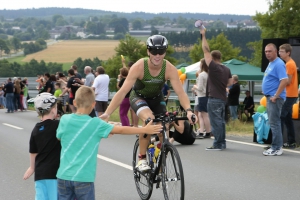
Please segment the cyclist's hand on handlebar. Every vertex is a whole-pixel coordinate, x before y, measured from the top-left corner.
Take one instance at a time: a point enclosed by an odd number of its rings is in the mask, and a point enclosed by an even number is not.
[[[142,128],[145,129],[145,133],[148,134],[157,134],[161,132],[163,128],[161,125],[153,125],[153,120],[152,120],[144,127]]]
[[[189,123],[192,124],[196,124],[198,120],[197,116],[195,114],[191,112],[187,112],[187,118],[189,119]]]
[[[99,117],[99,118],[107,122],[109,119],[110,115],[109,115],[105,113],[104,113],[100,116]]]

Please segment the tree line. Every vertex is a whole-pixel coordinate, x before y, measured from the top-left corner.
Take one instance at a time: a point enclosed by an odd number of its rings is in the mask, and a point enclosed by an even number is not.
[[[63,71],[62,66],[62,64],[49,62],[50,63],[45,63],[43,60],[39,62],[37,60],[33,59],[31,61],[24,64],[20,64],[16,62],[10,63],[8,60],[4,59],[0,61],[0,71],[1,77],[34,77],[40,74],[45,74],[43,73],[49,72],[50,74],[54,74],[57,72],[61,72]]]
[[[62,8],[54,7],[52,8],[42,8],[22,9],[14,10],[4,9],[0,10],[1,15],[6,18],[31,17],[48,18],[54,15],[59,13],[65,16],[70,17],[76,18],[74,17],[80,18],[92,16],[116,15],[130,19],[138,18],[147,19],[152,19],[158,15],[153,13],[139,12],[134,12],[130,13],[118,12],[99,10],[92,9],[70,8]],[[199,13],[159,13],[159,16],[172,19],[182,16],[184,18],[202,19],[213,20],[223,19],[229,21],[232,19],[238,20],[249,19],[252,17],[249,15],[243,15],[223,14],[215,15],[217,14]]]

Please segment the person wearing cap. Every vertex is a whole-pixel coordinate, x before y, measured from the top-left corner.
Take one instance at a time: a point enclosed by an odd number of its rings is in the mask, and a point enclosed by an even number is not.
[[[194,115],[190,106],[190,101],[187,95],[184,91],[179,79],[178,73],[176,67],[168,61],[164,59],[168,45],[167,39],[161,35],[152,35],[147,40],[147,50],[148,58],[143,58],[134,63],[130,69],[127,77],[122,86],[114,96],[104,114],[99,117],[107,121],[109,117],[119,106],[126,95],[132,88],[130,95],[130,103],[132,108],[140,119],[144,122],[149,118],[154,119],[154,114],[166,113],[166,105],[162,91],[162,89],[166,80],[170,80],[171,84],[179,98],[180,103],[185,110],[190,123],[193,124],[191,117]],[[140,152],[139,153],[139,161],[136,167],[140,171],[148,171],[150,168],[146,160],[146,153],[150,138],[149,134],[146,138],[140,134],[139,139]],[[159,133],[161,142],[162,142],[162,135]]]
[[[23,177],[24,180],[27,180],[34,172],[35,189],[36,193],[35,195],[35,199],[50,199],[52,200],[57,199],[58,190],[57,192],[57,181],[56,174],[60,163],[60,159],[61,145],[59,141],[56,137],[56,131],[59,125],[59,121],[55,120],[57,113],[57,99],[52,94],[43,92],[45,93],[38,94],[34,100],[34,105],[35,109],[41,118],[41,122],[37,123],[32,130],[29,142],[30,163],[30,167],[26,171]]]

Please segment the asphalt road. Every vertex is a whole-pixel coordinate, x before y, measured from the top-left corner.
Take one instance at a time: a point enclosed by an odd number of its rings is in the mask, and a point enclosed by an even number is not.
[[[233,200],[237,199],[250,200],[265,200],[300,199],[300,175],[299,171],[300,161],[300,153],[298,150],[294,151],[284,151],[283,156],[271,157],[266,157],[262,155],[262,146],[251,142],[251,138],[243,137],[230,137],[227,141],[227,149],[223,151],[205,151],[205,147],[212,144],[212,139],[198,140],[191,146],[184,146],[175,144],[180,154],[182,161],[184,170],[186,191],[185,199],[190,200],[196,199],[221,200]],[[36,113],[31,111],[6,114],[4,109],[0,109],[0,200],[29,200],[34,199],[34,182],[32,177],[27,181],[22,180],[23,175],[29,165],[29,161],[28,144],[31,131],[35,123],[39,121]],[[108,139],[104,139],[100,142],[96,182],[95,181],[96,199],[113,200],[138,200],[139,198],[135,188],[132,172],[130,169],[132,156],[132,151],[135,140],[135,136],[124,136],[118,135]],[[155,188],[151,199],[155,199],[159,200],[163,199],[163,191]],[[107,158],[120,162],[121,164],[115,164],[107,160]]]

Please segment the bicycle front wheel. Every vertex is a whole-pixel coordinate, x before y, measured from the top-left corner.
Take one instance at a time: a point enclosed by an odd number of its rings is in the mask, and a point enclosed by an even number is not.
[[[168,200],[183,200],[184,198],[185,192],[184,177],[182,165],[180,157],[176,148],[171,144],[166,144],[164,150],[165,152],[162,157],[162,185],[165,199]]]
[[[139,195],[142,200],[146,200],[150,199],[151,195],[152,195],[153,185],[151,178],[151,172],[141,172],[136,169],[136,166],[139,160],[138,156],[139,154],[139,139],[137,139],[134,146],[133,153],[133,164],[132,162],[133,168],[133,172],[135,184]],[[149,159],[147,154],[147,160],[149,164]]]

